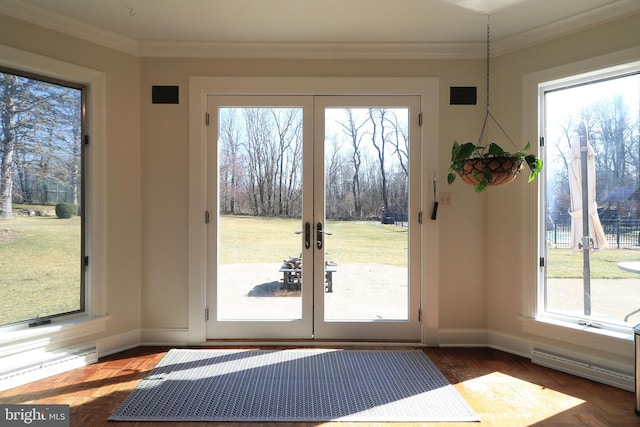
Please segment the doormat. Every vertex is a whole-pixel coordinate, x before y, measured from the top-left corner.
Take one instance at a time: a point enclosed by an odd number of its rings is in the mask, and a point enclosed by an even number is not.
[[[329,349],[241,350],[172,349],[112,414],[108,420],[121,421],[218,421],[243,422],[287,422],[356,421],[379,422],[480,421],[479,417],[421,350],[339,350]]]

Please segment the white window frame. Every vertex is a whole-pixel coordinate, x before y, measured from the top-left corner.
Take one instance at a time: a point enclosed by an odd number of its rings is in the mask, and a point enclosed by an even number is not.
[[[543,290],[541,284],[544,280],[544,270],[532,263],[525,286],[521,320],[523,332],[544,338],[601,351],[605,349],[610,353],[627,357],[631,354],[633,341],[633,332],[631,327],[622,329],[597,329],[579,324],[577,319],[546,313],[540,304]],[[629,73],[640,69],[640,48],[629,49],[529,74],[524,76],[524,135],[526,140],[537,141],[544,135],[542,109],[544,93],[550,89]],[[542,220],[537,220],[537,227],[531,227],[529,238],[538,245],[538,258],[544,256],[538,243],[543,239]],[[537,197],[532,203],[538,213],[538,218],[544,218],[545,214],[539,201],[544,195],[544,181],[539,179]]]
[[[106,248],[104,244],[106,235],[105,224],[105,179],[106,175],[105,150],[105,107],[106,79],[104,73],[10,47],[0,44],[0,65],[10,68],[56,79],[85,85],[87,100],[86,134],[90,136],[88,152],[88,169],[85,177],[85,204],[83,213],[85,222],[85,255],[89,257],[89,264],[85,272],[85,293],[86,303],[84,312],[52,318],[50,324],[31,328],[24,324],[5,327],[0,330],[0,359],[32,350],[62,346],[73,340],[104,331],[108,317],[106,313]]]

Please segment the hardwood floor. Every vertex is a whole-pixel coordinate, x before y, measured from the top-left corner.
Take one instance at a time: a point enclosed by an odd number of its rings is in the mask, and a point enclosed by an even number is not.
[[[527,359],[490,349],[476,348],[427,348],[425,352],[479,415],[482,423],[388,423],[380,424],[389,427],[414,426],[506,426],[510,427],[527,426],[640,426],[640,417],[634,414],[635,399],[632,393],[534,365]],[[100,359],[98,363],[5,391],[0,393],[0,403],[31,403],[70,404],[71,426],[149,426],[154,423],[107,422],[108,416],[161,359],[169,348],[141,347]],[[165,423],[161,426],[275,426],[275,423]],[[366,423],[285,423],[290,427],[323,425],[363,427],[377,424]]]

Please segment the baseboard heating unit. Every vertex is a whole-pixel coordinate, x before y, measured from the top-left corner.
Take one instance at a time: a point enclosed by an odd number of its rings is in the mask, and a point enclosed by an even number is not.
[[[629,391],[634,391],[635,385],[633,369],[630,371],[622,365],[614,366],[614,362],[599,360],[589,360],[577,354],[570,354],[563,350],[559,350],[536,347],[534,347],[531,356],[531,361],[536,364],[547,367],[609,385]]]
[[[69,371],[73,369],[98,362],[98,353],[95,346],[85,346],[79,347],[60,349],[51,352],[41,353],[37,356],[24,357],[22,363],[7,369],[0,368],[0,391],[6,390],[17,386],[42,379],[50,376]]]

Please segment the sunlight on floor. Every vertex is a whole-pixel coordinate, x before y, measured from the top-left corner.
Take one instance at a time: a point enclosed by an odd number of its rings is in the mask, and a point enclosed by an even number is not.
[[[529,425],[533,422],[538,422],[554,416],[584,403],[584,400],[546,388],[534,383],[525,381],[499,372],[489,374],[459,383],[455,387],[464,397],[473,402],[473,410],[474,408],[486,422],[486,414],[500,414],[501,419],[506,416],[513,422],[510,426]],[[520,418],[522,424],[517,423]]]

